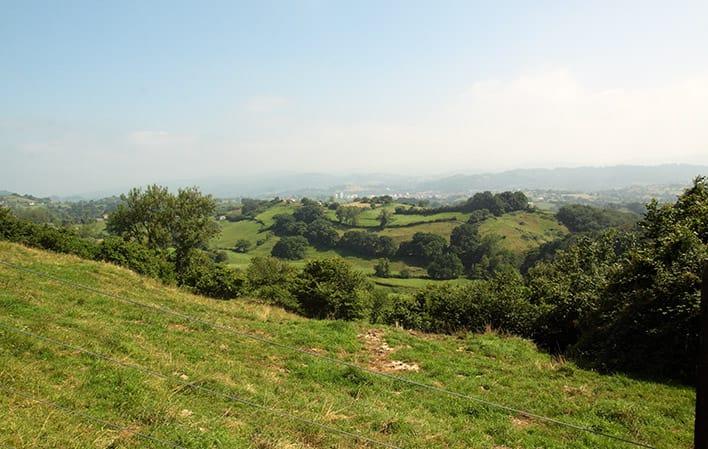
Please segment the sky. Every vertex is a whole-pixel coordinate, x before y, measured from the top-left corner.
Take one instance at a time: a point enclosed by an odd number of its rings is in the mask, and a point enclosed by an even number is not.
[[[409,175],[486,172],[515,168],[677,163],[708,164],[708,1],[620,1],[318,1],[149,1],[0,1],[0,189],[46,195],[76,194],[170,180],[244,176],[278,172],[386,172]]]

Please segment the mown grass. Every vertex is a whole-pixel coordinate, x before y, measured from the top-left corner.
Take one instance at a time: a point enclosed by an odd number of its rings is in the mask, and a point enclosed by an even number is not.
[[[513,252],[522,253],[563,236],[569,232],[566,227],[558,222],[552,214],[541,212],[514,212],[497,217],[493,217],[486,220],[480,225],[480,232],[484,235],[497,235],[503,238],[502,245]]]
[[[194,384],[248,399],[275,409],[406,448],[627,448],[623,443],[502,412],[471,402],[424,390],[244,338],[204,325],[119,302],[110,298],[0,265],[0,322],[159,371],[169,377],[167,381],[0,328],[0,447],[65,448],[149,448],[162,446],[136,437],[138,432],[189,448],[339,448],[370,447],[345,437],[267,414],[194,388]],[[278,309],[243,300],[225,302],[194,296],[117,267],[0,242],[0,259],[115,294],[169,308],[246,332],[382,370],[393,360],[418,365],[419,371],[397,372],[401,376],[649,443],[661,448],[690,448],[694,402],[692,388],[634,380],[621,375],[600,375],[539,352],[530,341],[490,334],[449,337],[425,335],[362,323],[306,320]],[[128,428],[119,432],[31,400],[13,391],[52,401]],[[362,338],[373,328],[381,340]],[[382,350],[384,340],[393,350]]]

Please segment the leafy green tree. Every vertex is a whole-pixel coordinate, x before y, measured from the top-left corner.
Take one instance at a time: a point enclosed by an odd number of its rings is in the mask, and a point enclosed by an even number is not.
[[[585,205],[575,205],[563,205],[556,214],[556,218],[572,232],[591,232],[600,231],[612,227],[621,227],[627,229],[632,227],[637,221],[639,217],[635,214],[609,209],[602,209]]]
[[[251,243],[249,240],[245,239],[241,239],[237,240],[234,246],[234,251],[240,253],[246,253],[251,247]]]
[[[312,245],[322,248],[332,248],[336,246],[339,240],[339,236],[336,230],[332,225],[330,221],[322,218],[320,218],[308,224],[305,236]]]
[[[393,213],[389,210],[385,208],[383,208],[378,216],[378,219],[380,226],[382,229],[389,225],[393,220],[394,218]]]
[[[106,227],[110,233],[121,236],[126,239],[143,243],[150,248],[165,251],[173,249],[178,277],[185,273],[191,252],[199,248],[205,248],[208,241],[220,231],[212,217],[216,206],[211,195],[204,195],[195,187],[179,189],[177,195],[171,194],[166,187],[151,185],[144,192],[137,188],[133,189],[126,195],[121,196],[122,202],[110,216]]]
[[[308,246],[308,242],[303,236],[287,236],[281,238],[274,246],[271,251],[271,254],[277,258],[295,260],[304,258],[306,250]]]
[[[301,221],[296,220],[295,216],[288,214],[278,214],[273,217],[274,222],[271,229],[275,235],[282,236],[287,236],[304,235],[307,229],[307,224]]]
[[[374,272],[375,276],[379,277],[386,278],[390,277],[390,261],[385,258],[381,258],[374,266]]]
[[[482,239],[477,226],[469,224],[463,224],[453,229],[450,238],[450,250],[459,257],[466,269],[471,268],[473,264],[478,262],[480,257],[480,248]]]
[[[313,202],[309,202],[301,207],[296,209],[293,214],[294,219],[306,223],[311,223],[316,220],[325,218],[324,209],[318,204]]]
[[[399,247],[398,254],[404,257],[411,257],[417,259],[422,262],[427,263],[444,252],[447,246],[447,242],[443,236],[431,233],[416,232],[413,236],[411,241],[401,243]]]
[[[309,317],[335,319],[352,320],[364,317],[370,306],[370,293],[371,287],[364,275],[354,270],[343,260],[338,258],[326,259],[309,261],[304,268],[295,286],[295,295],[303,312]]]
[[[464,269],[463,265],[458,256],[450,251],[442,254],[435,256],[431,263],[428,265],[427,270],[429,276],[434,279],[454,279],[458,277],[463,273]]]
[[[358,226],[358,219],[363,209],[355,206],[340,206],[336,209],[336,216],[339,222],[343,224],[348,224],[352,226]]]
[[[491,212],[487,209],[479,209],[471,212],[467,222],[470,224],[478,224],[482,222],[492,216]]]
[[[292,311],[299,311],[299,305],[295,299],[291,290],[292,285],[296,277],[296,271],[290,264],[274,257],[255,257],[251,260],[246,273],[248,288],[252,295]]]

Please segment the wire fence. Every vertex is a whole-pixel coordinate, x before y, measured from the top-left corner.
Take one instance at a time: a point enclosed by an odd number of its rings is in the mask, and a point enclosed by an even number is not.
[[[123,296],[109,293],[93,287],[61,278],[45,272],[24,267],[6,261],[0,260],[0,265],[48,279],[76,288],[91,292],[127,304],[153,310],[212,328],[224,331],[240,337],[253,340],[268,345],[282,349],[303,354],[332,363],[351,368],[376,376],[422,389],[477,403],[490,408],[521,416],[538,421],[552,424],[582,432],[599,436],[631,445],[649,449],[658,449],[652,445],[626,438],[589,427],[575,424],[542,415],[518,408],[487,400],[480,397],[451,390],[441,387],[388,373],[374,370],[351,362],[306,349],[293,346],[265,337],[238,330],[232,327],[206,320],[159,305],[140,301]]]

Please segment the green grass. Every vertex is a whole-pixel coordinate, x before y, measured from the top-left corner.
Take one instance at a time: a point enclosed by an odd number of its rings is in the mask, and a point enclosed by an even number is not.
[[[130,305],[45,278],[0,266],[0,322],[157,371],[169,377],[166,381],[31,337],[0,328],[0,447],[65,448],[150,448],[162,446],[136,437],[137,431],[188,448],[353,448],[366,446],[341,436],[264,413],[192,387],[199,385],[298,416],[406,448],[628,448],[626,444],[491,409],[473,402],[395,382],[281,348],[270,346],[179,318]],[[539,352],[531,342],[491,333],[450,337],[419,334],[365,323],[309,320],[245,300],[217,301],[184,293],[118,267],[39,251],[0,241],[0,260],[8,261],[107,292],[194,315],[202,319],[382,371],[392,360],[418,366],[420,371],[396,371],[397,375],[651,444],[663,448],[691,448],[694,392],[691,388],[636,380],[620,375],[601,375]],[[17,391],[127,427],[120,432],[26,398]]]
[[[486,220],[480,225],[480,232],[484,235],[497,235],[502,237],[502,244],[508,249],[514,252],[521,253],[568,234],[567,228],[558,222],[552,214],[540,212],[514,212],[497,217],[493,217]]]
[[[287,203],[282,203],[271,207],[265,211],[257,215],[256,214],[256,219],[262,222],[266,228],[270,227],[274,223],[273,216],[280,214],[292,214],[293,212],[298,206],[297,204]]]
[[[453,222],[441,222],[427,223],[411,226],[386,228],[377,233],[380,235],[389,236],[397,243],[404,241],[411,240],[414,234],[418,232],[424,232],[437,234],[442,236],[448,240],[453,229],[462,223],[455,221]]]
[[[211,243],[213,247],[222,249],[233,248],[236,242],[241,239],[247,239],[255,248],[257,241],[267,238],[267,233],[262,230],[262,225],[256,221],[250,220],[245,220],[237,222],[231,222],[225,221],[219,221],[220,231],[216,238],[212,239]]]

